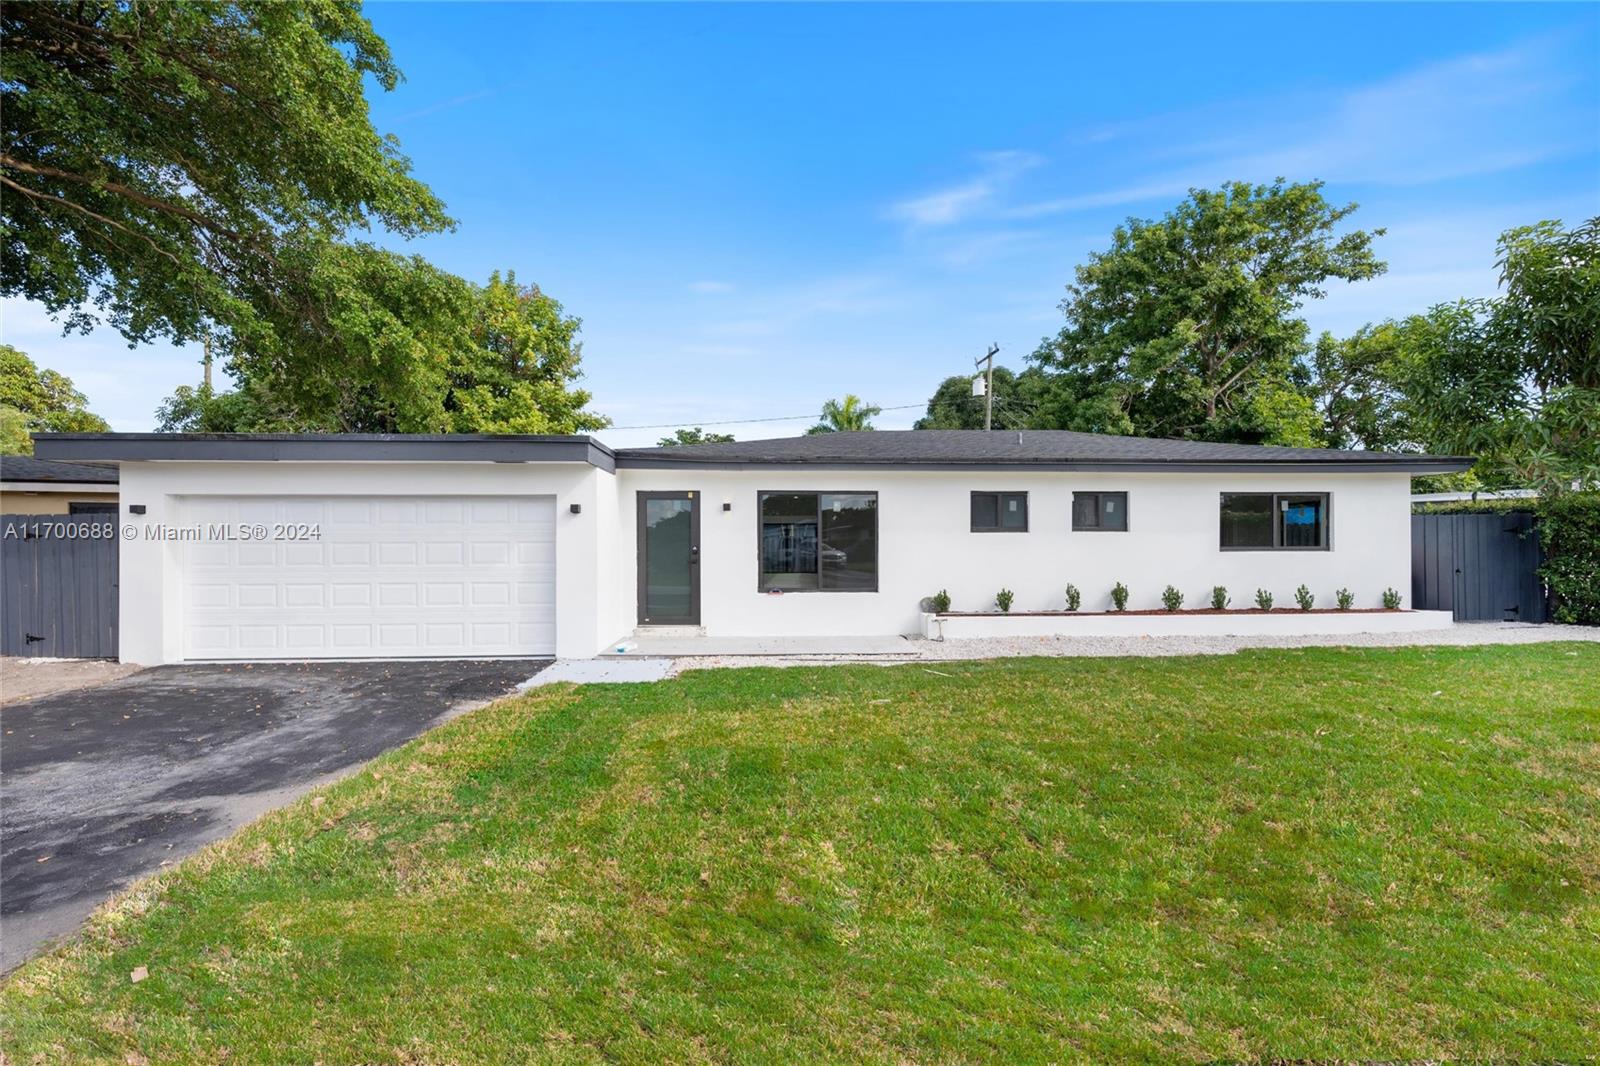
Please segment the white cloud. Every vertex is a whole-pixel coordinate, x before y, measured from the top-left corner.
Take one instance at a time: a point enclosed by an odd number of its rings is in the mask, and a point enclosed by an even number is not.
[[[1008,206],[998,212],[1003,218],[1030,219],[1081,210],[1181,197],[1191,187],[1213,186],[1228,180],[1269,181],[1276,177],[1395,186],[1413,186],[1516,169],[1594,147],[1592,109],[1567,99],[1573,82],[1551,72],[1573,67],[1561,53],[1566,43],[1544,37],[1492,53],[1473,54],[1427,65],[1337,94],[1289,94],[1269,102],[1258,100],[1160,116],[1118,128],[1117,140],[1141,144],[1143,160],[1187,160],[1110,187]],[[1226,128],[1243,125],[1242,135]]]
[[[1041,164],[1042,158],[1030,152],[1012,150],[979,154],[980,173],[976,177],[961,183],[895,203],[888,210],[889,217],[916,226],[941,226],[956,223],[988,207],[1006,190],[1020,174]]]

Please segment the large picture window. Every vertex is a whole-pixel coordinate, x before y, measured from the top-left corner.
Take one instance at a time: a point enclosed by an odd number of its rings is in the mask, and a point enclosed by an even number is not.
[[[757,497],[760,516],[760,591],[877,591],[877,493],[763,492]]]
[[[1026,492],[1003,493],[999,492],[972,492],[971,497],[971,532],[1026,532],[1028,528],[1028,497]]]
[[[1330,496],[1326,493],[1222,493],[1220,512],[1220,546],[1222,550],[1327,550],[1329,546],[1329,520]]]
[[[1072,502],[1072,531],[1128,531],[1127,492],[1074,492]]]

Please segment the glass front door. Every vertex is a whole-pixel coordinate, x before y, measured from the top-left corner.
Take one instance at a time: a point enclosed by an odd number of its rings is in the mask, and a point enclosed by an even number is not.
[[[640,492],[638,499],[638,581],[639,625],[698,625],[700,612],[698,571],[699,537],[698,494],[691,492]]]

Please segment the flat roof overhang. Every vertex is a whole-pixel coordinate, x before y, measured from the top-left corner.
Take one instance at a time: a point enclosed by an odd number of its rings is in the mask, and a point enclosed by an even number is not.
[[[585,463],[611,473],[616,468],[612,450],[589,436],[492,435],[482,434],[417,435],[385,434],[257,434],[66,433],[34,435],[36,459],[114,462],[140,461],[351,462],[410,462]]]
[[[1303,473],[1308,472],[1423,475],[1461,472],[1470,468],[1476,460],[1469,457],[1406,457],[1398,454],[1393,460],[1332,460],[1325,462],[1301,460],[1209,462],[1186,460],[1093,460],[1018,462],[886,461],[768,460],[730,461],[652,458],[619,456],[615,465],[623,469],[690,470],[791,470],[796,469],[929,471],[934,472],[970,471],[975,472],[1118,472],[1141,473],[1170,472],[1195,473]]]

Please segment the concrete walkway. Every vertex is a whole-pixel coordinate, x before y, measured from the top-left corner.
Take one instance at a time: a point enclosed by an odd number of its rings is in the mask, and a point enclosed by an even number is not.
[[[1291,648],[1329,646],[1370,647],[1547,643],[1561,641],[1600,642],[1600,627],[1498,623],[1457,623],[1443,629],[1403,633],[1328,636],[1102,637],[996,637],[934,641],[917,638],[817,638],[809,641],[780,638],[678,638],[649,645],[652,654],[673,657],[673,674],[693,669],[760,666],[791,666],[860,662],[882,663],[948,661],[1026,656],[1158,656],[1228,654],[1249,648]],[[785,650],[768,652],[757,650],[764,645]]]

